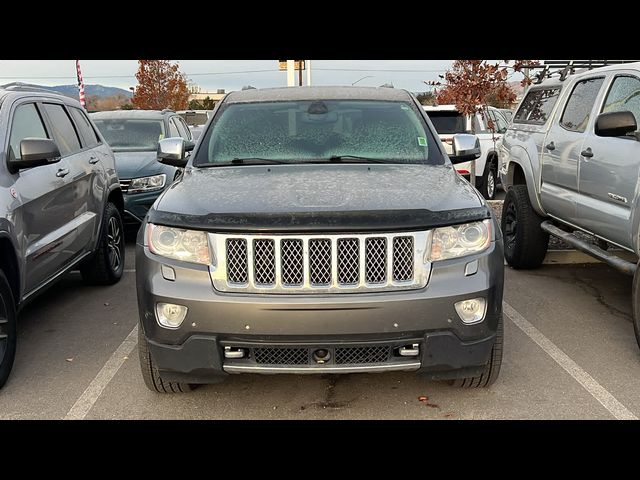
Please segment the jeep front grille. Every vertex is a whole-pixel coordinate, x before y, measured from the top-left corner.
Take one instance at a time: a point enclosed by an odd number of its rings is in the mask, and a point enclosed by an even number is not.
[[[424,250],[430,238],[430,231],[397,233],[292,235],[250,235],[210,234],[210,241],[213,246],[217,265],[211,267],[211,274],[214,286],[218,291],[260,293],[352,293],[374,291],[419,289],[426,286],[431,266],[423,260]]]

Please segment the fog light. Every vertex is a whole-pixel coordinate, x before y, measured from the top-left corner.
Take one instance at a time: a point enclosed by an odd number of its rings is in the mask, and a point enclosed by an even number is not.
[[[476,298],[457,302],[455,304],[455,309],[462,321],[466,324],[471,324],[481,322],[484,318],[486,310],[486,302],[484,298]]]
[[[185,306],[167,303],[157,303],[156,306],[157,321],[161,326],[174,329],[180,326],[186,316],[188,308]]]

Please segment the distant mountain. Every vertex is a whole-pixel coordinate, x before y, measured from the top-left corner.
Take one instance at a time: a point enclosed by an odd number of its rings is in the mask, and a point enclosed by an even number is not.
[[[105,86],[96,84],[85,85],[85,95],[87,96],[108,97],[118,95],[123,95],[128,98],[132,98],[132,91],[121,89],[121,88]],[[10,86],[19,85],[27,87],[31,87],[53,91],[73,98],[78,98],[78,90],[77,85],[69,85],[47,86],[17,82],[10,83],[0,86],[4,88]]]

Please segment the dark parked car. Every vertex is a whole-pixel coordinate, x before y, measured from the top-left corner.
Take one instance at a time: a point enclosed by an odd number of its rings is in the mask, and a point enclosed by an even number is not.
[[[453,157],[449,158],[424,110],[411,93],[391,88],[339,87],[296,87],[232,92],[221,102],[192,155],[186,158],[183,138],[162,139],[158,153],[162,163],[186,168],[184,177],[163,193],[147,215],[137,238],[136,267],[139,314],[139,357],[146,387],[156,392],[182,392],[195,384],[221,381],[229,373],[346,373],[412,370],[431,379],[448,379],[462,387],[486,387],[497,379],[502,357],[503,244],[500,229],[480,193],[455,172],[452,163],[473,160],[481,154],[477,137],[463,133],[452,136]]]
[[[124,196],[125,222],[139,225],[149,208],[161,193],[182,173],[181,169],[156,162],[158,142],[164,138],[177,137],[184,139],[187,144],[191,144],[193,140],[191,132],[181,116],[169,109],[161,111],[147,110],[124,110],[93,113],[90,115],[115,154],[117,170]]]
[[[113,284],[123,275],[125,253],[122,221],[123,199],[116,172],[113,154],[78,102],[65,96],[20,88],[0,90],[0,143],[3,147],[0,165],[0,388],[6,382],[13,364],[16,346],[16,317],[18,311],[64,273],[78,266],[85,281],[101,284]]]

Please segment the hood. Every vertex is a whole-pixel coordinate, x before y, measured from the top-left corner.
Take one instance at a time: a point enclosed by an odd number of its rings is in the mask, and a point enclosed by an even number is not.
[[[333,164],[325,165],[309,164],[305,165],[285,165],[218,167],[203,169],[188,169],[184,178],[166,191],[150,213],[149,222],[178,226],[226,230],[279,230],[300,229],[329,231],[336,230],[417,228],[461,222],[468,218],[489,218],[488,209],[472,186],[456,174],[451,165]]]
[[[128,179],[149,176],[176,170],[175,168],[162,164],[157,161],[157,151],[130,152],[122,151],[120,152],[114,152],[117,173],[120,179]]]

